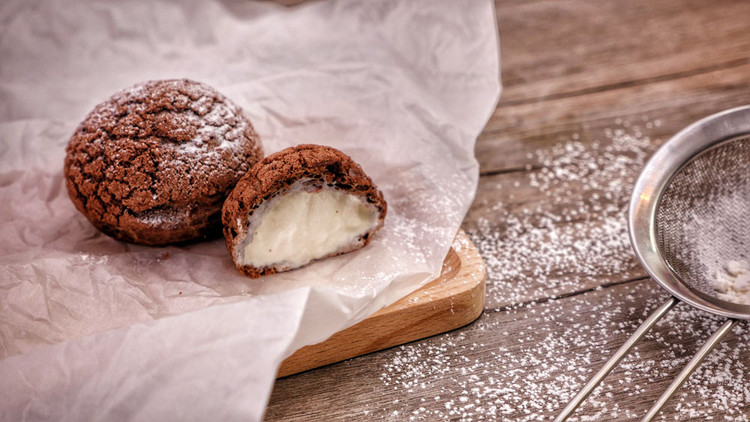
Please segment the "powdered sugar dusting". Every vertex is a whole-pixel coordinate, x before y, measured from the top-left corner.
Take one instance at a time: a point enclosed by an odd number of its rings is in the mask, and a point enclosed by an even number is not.
[[[631,189],[648,156],[661,143],[644,136],[636,125],[618,119],[614,128],[605,130],[601,141],[584,142],[579,135],[530,157],[539,163],[521,175],[501,174],[496,185],[514,205],[514,192],[524,196],[524,206],[507,210],[501,194],[496,204],[480,204],[496,214],[489,218],[478,218],[478,224],[468,232],[488,266],[487,301],[492,318],[484,317],[468,328],[391,350],[380,368],[382,386],[403,396],[381,409],[366,406],[363,415],[388,420],[507,420],[526,421],[551,420],[601,365],[667,295],[649,280],[627,281],[644,275],[634,258],[628,239],[626,212]],[[682,303],[666,316],[609,378],[592,394],[572,420],[628,420],[641,418],[647,407],[683,367],[706,338],[724,321]],[[745,364],[738,358],[750,351],[750,331],[741,324],[693,375],[667,406],[679,419],[696,418],[747,421],[750,396]],[[661,124],[644,118],[639,123],[650,129]],[[557,296],[584,292],[588,293],[556,300]],[[614,285],[604,289],[600,284],[609,279]]]
[[[694,283],[707,282],[709,286],[718,292],[718,297],[731,302],[750,304],[750,278],[747,261],[750,257],[750,232],[747,221],[750,208],[750,178],[743,183],[737,179],[738,187],[729,193],[714,195],[703,205],[683,208],[685,223],[678,239],[681,246],[676,252],[676,258],[687,264],[689,281]]]
[[[134,214],[134,218],[144,223],[154,227],[163,228],[167,229],[168,228],[174,227],[184,221],[184,216],[185,212],[180,210],[160,208],[154,208],[138,214]]]
[[[380,370],[380,379],[384,387],[403,396],[375,414],[385,420],[489,420],[544,421],[552,419],[624,340],[666,296],[653,283],[642,281],[571,298],[567,304],[560,300],[508,310],[497,318],[482,318],[467,329],[447,334],[420,344],[402,346],[392,351]],[[722,319],[680,304],[666,317],[595,391],[571,420],[587,421],[640,419],[645,412],[643,403],[649,404],[663,390],[697,350],[703,340],[722,323]],[[746,366],[739,358],[750,351],[750,332],[743,324],[708,358],[668,405],[681,419],[692,418],[704,419],[721,415],[721,420],[748,421],[746,403],[750,396]],[[366,408],[371,413],[378,409]]]
[[[718,297],[731,302],[746,304],[750,304],[750,268],[747,261],[731,261],[730,259],[722,269],[716,271],[714,281],[714,288],[719,292]]]
[[[243,133],[248,129],[248,123],[246,119],[238,118],[242,114],[242,110],[235,104],[205,85],[198,83],[186,86],[181,80],[163,81],[158,92],[152,92],[147,89],[149,83],[142,83],[123,90],[112,96],[116,100],[107,106],[111,108],[116,107],[118,103],[128,103],[129,99],[141,99],[161,95],[168,96],[171,103],[183,106],[179,112],[173,111],[170,118],[175,123],[172,128],[172,132],[190,139],[189,141],[176,142],[173,146],[181,154],[187,156],[217,154],[223,149],[238,149],[243,147]],[[137,110],[144,108],[142,104],[135,103],[128,106]],[[181,88],[185,92],[178,92]]]
[[[212,108],[207,110],[203,108],[196,113],[203,119],[203,124],[198,127],[196,137],[194,142],[215,144],[216,148],[222,149],[235,148],[242,143],[234,141],[242,138],[242,134],[247,128],[247,122],[244,118],[239,120],[239,125],[232,126],[226,123],[232,120],[243,112],[231,101],[226,101],[217,105],[215,101]],[[199,104],[202,104],[204,97],[199,100]]]
[[[505,182],[495,187],[500,193],[498,203],[492,204],[489,217],[479,216],[476,228],[468,231],[487,263],[489,273],[488,302],[494,306],[518,305],[531,299],[553,297],[595,287],[605,275],[611,277],[613,282],[631,277],[634,271],[642,274],[630,247],[626,222],[627,205],[633,184],[650,153],[659,143],[642,134],[638,127],[630,126],[626,129],[624,121],[613,129],[604,129],[602,139],[583,143],[578,135],[549,149],[541,150],[528,157],[537,161],[532,170],[519,174],[501,174],[502,180],[514,180],[510,186]],[[524,206],[508,209],[503,201],[521,202]]]
[[[679,277],[691,286],[712,296],[719,290],[720,297],[733,302],[747,302],[744,292],[750,289],[743,277],[727,265],[729,261],[745,261],[750,259],[750,231],[747,226],[750,213],[750,138],[743,137],[718,144],[697,155],[677,171],[671,179],[659,201],[655,216],[655,231],[659,249],[667,262]]]

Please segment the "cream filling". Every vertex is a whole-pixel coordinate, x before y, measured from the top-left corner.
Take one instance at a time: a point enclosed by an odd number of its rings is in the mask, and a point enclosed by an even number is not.
[[[339,251],[355,242],[358,238],[376,226],[378,222],[378,213],[375,207],[369,206],[356,196],[332,189],[322,189],[316,192],[296,191],[288,193],[275,200],[263,214],[259,223],[252,234],[252,239],[245,247],[242,255],[246,265],[261,267],[280,264],[294,268],[304,265],[311,261]]]

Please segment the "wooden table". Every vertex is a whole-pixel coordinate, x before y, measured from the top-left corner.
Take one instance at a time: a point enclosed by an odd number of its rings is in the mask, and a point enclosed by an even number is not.
[[[626,210],[632,184],[649,156],[669,137],[693,121],[723,109],[750,103],[750,2],[742,0],[703,1],[653,0],[509,0],[496,3],[501,43],[503,93],[499,104],[477,143],[476,152],[482,168],[477,197],[462,227],[477,245],[489,268],[486,308],[479,321],[449,333],[278,380],[267,411],[266,420],[550,420],[651,311],[668,297],[642,270],[631,251],[627,235]],[[573,420],[638,420],[722,320],[681,304],[674,309],[583,405]],[[750,330],[742,322],[668,404],[657,420],[749,420],[750,409]]]

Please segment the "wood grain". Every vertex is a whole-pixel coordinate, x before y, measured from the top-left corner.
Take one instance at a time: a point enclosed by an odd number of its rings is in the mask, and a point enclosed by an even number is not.
[[[617,154],[605,156],[608,131],[640,125],[641,138],[651,139],[642,149],[645,160],[662,142],[695,120],[721,110],[750,103],[750,32],[746,28],[750,2],[739,0],[586,1],[508,0],[496,2],[501,44],[503,95],[476,146],[481,175],[476,199],[463,224],[489,265],[485,311],[476,323],[451,332],[278,380],[269,403],[266,420],[494,420],[549,421],[634,329],[667,295],[644,274],[634,257],[625,253],[626,232],[616,233],[619,240],[574,266],[518,258],[540,244],[523,244],[523,234],[536,230],[547,236],[565,230],[571,238],[552,246],[565,249],[603,232],[612,221],[624,221],[629,190],[641,167],[635,159],[623,174],[607,171],[603,159],[617,159]],[[573,420],[638,420],[722,320],[681,304],[676,307],[583,405]],[[750,420],[750,330],[743,322],[667,405],[657,420]],[[572,140],[598,162],[596,172],[543,189],[531,182],[545,170],[553,172],[569,169],[561,160],[541,160]],[[612,272],[607,253],[626,258],[619,272]],[[608,187],[595,200],[591,184]],[[511,250],[490,249],[487,244]]]
[[[486,268],[475,247],[463,231],[459,232],[444,262],[440,276],[428,284],[357,324],[335,334],[323,342],[301,348],[283,362],[278,372],[279,378],[427,337],[455,329],[470,323],[480,316],[484,307]]]
[[[601,286],[606,286],[645,277],[646,273],[631,252],[624,218],[632,182],[620,188],[620,194],[609,199],[602,195],[596,200],[583,186],[591,182],[588,178],[566,181],[565,187],[559,186],[543,191],[533,186],[529,174],[538,173],[538,169],[520,172],[502,173],[481,178],[476,199],[464,223],[464,229],[472,234],[480,245],[486,243],[503,249],[486,258],[491,268],[501,265],[511,265],[519,271],[509,271],[499,267],[500,274],[492,274],[485,306],[493,309],[579,293]],[[549,258],[532,251],[536,247],[553,248],[559,260]],[[595,236],[603,243],[605,234],[618,240],[605,246],[596,244],[590,237]],[[545,265],[543,277],[534,273],[534,266]],[[483,238],[490,233],[502,241],[488,241]],[[631,175],[633,182],[639,170],[633,167]],[[518,231],[538,233],[535,235],[518,235]],[[585,250],[597,247],[601,253]],[[572,214],[580,209],[585,209],[586,213]],[[610,254],[609,258],[601,259],[606,252]],[[507,274],[518,272],[509,279]]]
[[[502,79],[505,87],[501,108],[519,103],[535,103],[552,99],[648,84],[658,80],[675,79],[688,75],[749,62],[747,53],[750,49],[750,32],[740,17],[750,16],[750,3],[742,0],[701,1],[697,0],[668,0],[656,2],[645,0],[631,0],[626,3],[616,0],[587,1],[583,0],[551,1],[537,0],[496,1],[501,43]]]
[[[653,282],[642,280],[567,298],[503,312],[487,311],[477,322],[460,330],[337,364],[277,381],[266,416],[267,421],[346,420],[459,420],[549,420],[633,331],[642,320],[667,297]],[[588,415],[592,421],[639,419],[721,320],[693,310],[681,304],[645,338],[583,406],[576,416]],[[750,353],[750,345],[743,343],[750,333],[744,325],[730,335],[719,354],[701,370],[720,372],[723,365],[741,366],[728,360],[733,356]],[[667,409],[668,415],[678,403],[703,403],[704,409],[714,404],[695,391],[728,388],[721,376],[707,377],[706,383],[683,389]],[[750,405],[739,398],[736,415],[750,411]],[[490,417],[489,409],[495,406],[495,418]]]
[[[750,63],[745,65],[711,71],[634,87],[610,89],[584,95],[549,100],[542,103],[524,104],[498,107],[477,142],[476,153],[480,163],[482,173],[487,175],[510,170],[524,170],[527,165],[538,167],[538,163],[533,160],[533,153],[570,139],[575,135],[584,143],[602,139],[603,130],[614,125],[615,120],[638,122],[644,117],[661,120],[662,125],[649,130],[648,134],[654,139],[668,139],[680,129],[698,119],[722,110],[750,103],[750,87],[746,83],[750,69]],[[500,105],[505,104],[502,96]]]

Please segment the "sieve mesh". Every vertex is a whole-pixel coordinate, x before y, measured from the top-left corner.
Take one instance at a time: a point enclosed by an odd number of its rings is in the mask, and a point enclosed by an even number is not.
[[[704,293],[714,296],[713,282],[729,261],[749,260],[750,254],[750,145],[750,136],[743,136],[722,142],[696,155],[678,170],[664,191],[656,209],[655,230],[659,250],[666,263],[684,283]]]

